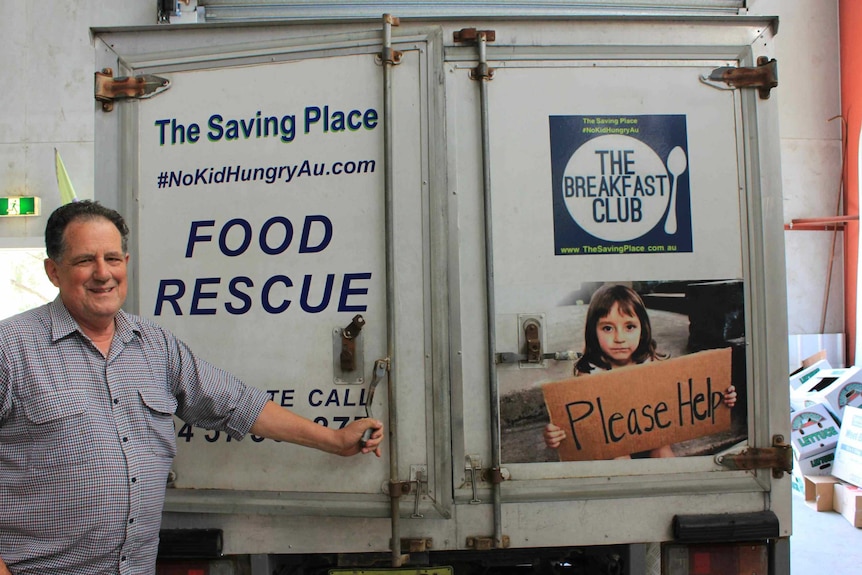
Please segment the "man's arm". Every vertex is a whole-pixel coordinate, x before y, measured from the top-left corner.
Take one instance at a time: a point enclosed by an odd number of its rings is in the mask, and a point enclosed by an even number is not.
[[[8,370],[5,364],[0,369],[0,424],[1,424],[11,409],[11,393],[10,391]],[[11,575],[11,573],[1,557],[0,558],[0,575]]]
[[[383,438],[383,425],[380,421],[366,418],[354,421],[342,429],[334,429],[323,426],[268,401],[250,430],[255,435],[296,444],[347,457],[359,453],[374,453],[380,458],[380,444]],[[369,428],[374,429],[371,437],[364,446],[359,443],[364,431]],[[4,575],[1,570],[0,575]]]

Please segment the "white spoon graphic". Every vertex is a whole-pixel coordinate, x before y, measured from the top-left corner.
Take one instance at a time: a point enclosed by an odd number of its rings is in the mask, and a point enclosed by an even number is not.
[[[668,214],[665,223],[665,233],[672,235],[676,233],[677,229],[676,206],[676,195],[678,178],[687,168],[687,160],[685,152],[680,146],[676,146],[670,152],[667,159],[667,169],[673,180],[670,193]]]

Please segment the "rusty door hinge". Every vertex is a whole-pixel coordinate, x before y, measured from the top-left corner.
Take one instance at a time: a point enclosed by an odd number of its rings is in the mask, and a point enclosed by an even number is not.
[[[720,67],[715,69],[707,76],[700,77],[705,82],[723,82],[731,88],[757,88],[761,99],[769,99],[770,91],[778,85],[777,70],[777,60],[762,56],[757,58],[757,66],[753,68],[737,67]]]
[[[400,18],[391,15],[386,12],[383,16],[384,44],[382,50],[382,52],[375,57],[378,63],[386,65],[396,65],[400,64],[404,53],[391,47],[391,28],[400,26]]]
[[[715,458],[717,464],[733,470],[772,469],[772,475],[776,478],[782,477],[784,473],[791,473],[793,460],[792,447],[784,442],[784,437],[776,434],[773,438],[773,445],[769,448],[749,448],[738,454],[720,455]]]
[[[113,77],[113,69],[106,68],[99,72],[95,72],[95,85],[94,92],[96,100],[102,103],[102,109],[107,112],[112,111],[114,101],[120,99],[142,99],[151,97],[166,90],[170,87],[170,80],[154,75],[149,75]]]

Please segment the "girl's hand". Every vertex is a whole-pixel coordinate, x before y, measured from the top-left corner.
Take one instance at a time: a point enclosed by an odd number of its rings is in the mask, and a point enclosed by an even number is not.
[[[650,457],[655,458],[659,458],[676,457],[670,445],[666,445],[661,447],[650,450]]]
[[[557,426],[551,423],[550,423],[544,428],[543,437],[547,447],[553,449],[557,449],[562,441],[566,438],[566,434],[564,430]]]
[[[732,408],[735,404],[737,400],[737,394],[735,390],[735,386],[731,385],[727,389],[724,394],[723,402],[728,408]]]

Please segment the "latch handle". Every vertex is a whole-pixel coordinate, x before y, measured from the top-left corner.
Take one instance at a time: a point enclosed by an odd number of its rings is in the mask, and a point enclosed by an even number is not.
[[[360,333],[362,328],[365,324],[363,316],[357,314],[348,326],[343,329],[341,333],[342,339],[342,344],[340,356],[340,367],[343,372],[353,372],[356,368],[356,359],[355,354],[356,350],[355,339]]]
[[[481,477],[482,467],[481,461],[476,457],[468,455],[466,458],[466,464],[465,469],[468,476],[467,480],[471,483],[472,493],[472,498],[469,503],[473,505],[482,503],[478,496],[478,483]]]
[[[365,405],[366,415],[369,418],[373,417],[371,408],[376,388],[384,376],[386,376],[388,368],[388,361],[385,359],[379,359],[375,361],[371,381],[369,385],[368,397]],[[373,430],[369,428],[364,431],[359,443],[364,446],[371,437]]]

